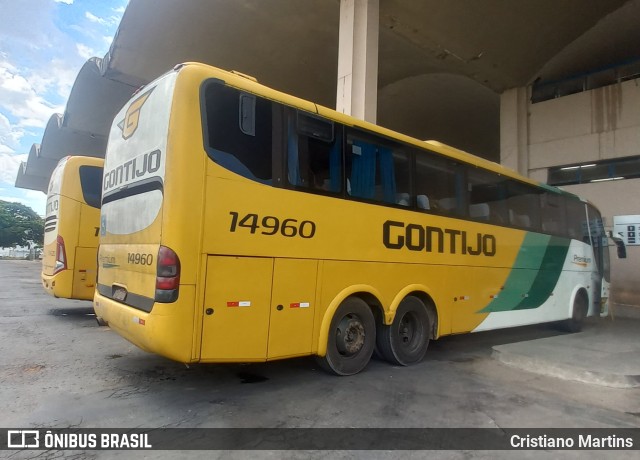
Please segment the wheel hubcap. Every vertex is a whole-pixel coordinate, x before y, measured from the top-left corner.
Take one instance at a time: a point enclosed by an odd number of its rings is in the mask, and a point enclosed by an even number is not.
[[[406,314],[401,320],[399,326],[399,334],[401,343],[405,345],[409,345],[413,339],[416,332],[416,324],[415,320],[412,315]]]
[[[336,333],[336,340],[337,348],[340,354],[350,356],[356,354],[363,348],[365,340],[365,333],[364,326],[358,317],[354,315],[347,315],[339,323]]]

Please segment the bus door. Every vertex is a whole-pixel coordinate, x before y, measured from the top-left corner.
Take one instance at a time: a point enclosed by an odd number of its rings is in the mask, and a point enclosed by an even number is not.
[[[201,361],[217,361],[260,360],[311,353],[317,267],[317,261],[263,258],[210,256],[207,262],[207,268],[201,350]]]
[[[588,225],[590,237],[589,239],[593,250],[596,268],[592,273],[592,295],[596,309],[594,313],[599,314],[606,313],[606,302],[608,295],[609,271],[609,262],[608,245],[603,220],[599,212],[593,207],[588,204]],[[603,296],[605,301],[603,303]]]

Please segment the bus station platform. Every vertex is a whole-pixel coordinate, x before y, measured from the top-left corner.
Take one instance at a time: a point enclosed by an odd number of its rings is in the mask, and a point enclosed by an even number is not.
[[[529,372],[596,385],[619,388],[640,388],[640,307],[624,306],[620,305],[613,308],[613,315],[606,318],[589,318],[584,325],[582,332],[494,346],[491,355],[500,362]]]

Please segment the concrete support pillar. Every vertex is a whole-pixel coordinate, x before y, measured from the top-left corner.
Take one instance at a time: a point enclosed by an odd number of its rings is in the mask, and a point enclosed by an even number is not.
[[[376,123],[377,105],[379,11],[379,0],[341,0],[340,11],[339,46],[338,75],[336,110],[373,123]]]
[[[501,164],[517,171],[525,176],[529,176],[529,154],[528,87],[521,87],[508,90],[503,93],[500,98],[500,160]]]

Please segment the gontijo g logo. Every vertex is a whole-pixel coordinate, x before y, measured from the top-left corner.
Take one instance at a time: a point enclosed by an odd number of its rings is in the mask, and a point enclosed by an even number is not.
[[[122,130],[122,136],[125,140],[129,138],[134,134],[138,127],[139,120],[142,107],[155,88],[155,86],[143,94],[131,103],[125,114],[125,118],[116,125]]]

